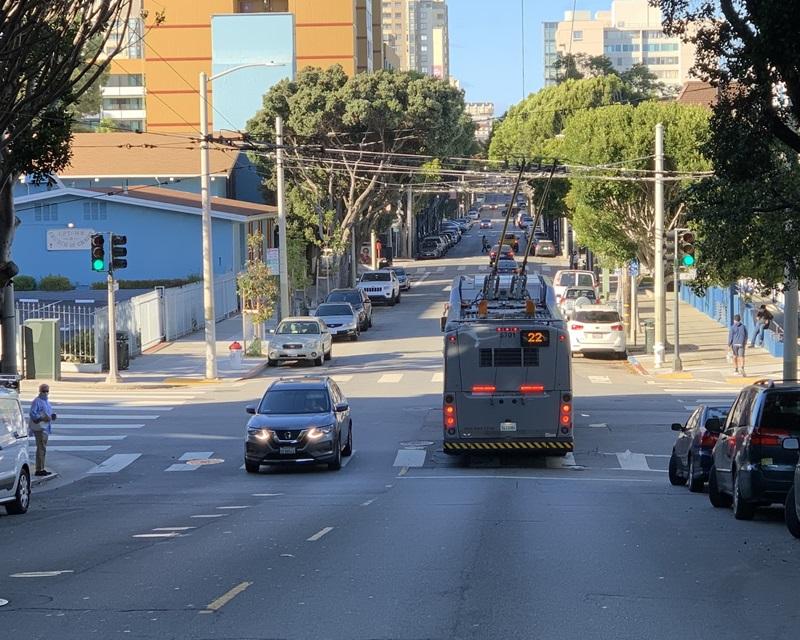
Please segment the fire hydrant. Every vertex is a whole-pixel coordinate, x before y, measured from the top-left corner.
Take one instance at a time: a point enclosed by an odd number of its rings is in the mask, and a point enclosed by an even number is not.
[[[665,346],[661,343],[656,343],[653,350],[654,354],[654,362],[655,368],[660,368],[664,365],[665,351]]]
[[[241,368],[243,361],[243,350],[242,345],[237,341],[235,341],[229,345],[229,355],[230,363],[233,368]]]

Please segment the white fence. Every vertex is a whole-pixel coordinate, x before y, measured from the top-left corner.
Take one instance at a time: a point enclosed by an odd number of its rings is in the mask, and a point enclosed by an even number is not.
[[[166,340],[173,340],[204,327],[203,283],[199,282],[181,287],[163,289],[163,296],[164,328]],[[214,293],[215,301],[215,314],[217,322],[237,312],[239,308],[238,296],[236,290],[236,274],[230,273],[215,279]]]

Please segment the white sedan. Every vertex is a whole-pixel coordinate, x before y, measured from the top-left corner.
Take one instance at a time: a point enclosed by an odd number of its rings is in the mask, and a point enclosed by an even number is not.
[[[275,330],[270,330],[270,334],[268,350],[268,366],[276,366],[281,360],[291,360],[295,361],[310,360],[317,366],[321,366],[324,360],[330,360],[332,353],[332,336],[324,321],[318,318],[306,316],[284,318]]]
[[[348,337],[353,341],[357,341],[360,334],[358,318],[358,314],[348,302],[337,302],[335,303],[321,303],[313,313],[315,317],[322,319],[330,331],[333,337],[339,336]]]
[[[592,305],[576,307],[571,318],[568,322],[568,329],[572,353],[612,353],[622,360],[626,357],[626,338],[623,324],[617,311],[613,307]]]

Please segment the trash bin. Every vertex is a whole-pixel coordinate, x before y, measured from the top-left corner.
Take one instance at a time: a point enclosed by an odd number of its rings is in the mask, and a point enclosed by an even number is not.
[[[24,372],[27,379],[42,379],[61,380],[61,335],[59,319],[29,319],[24,322],[22,327],[23,341]]]
[[[645,338],[645,354],[654,354],[655,322],[653,319],[647,319],[642,321]]]
[[[116,332],[117,364],[118,370],[125,370],[129,369],[130,361],[130,351],[129,338],[127,332]]]
[[[238,341],[234,341],[229,347],[229,355],[230,363],[233,368],[241,368],[243,363],[243,352],[242,345]]]

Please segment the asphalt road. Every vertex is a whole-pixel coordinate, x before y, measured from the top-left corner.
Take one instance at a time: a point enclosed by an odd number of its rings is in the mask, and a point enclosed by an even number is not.
[[[657,384],[638,375],[623,361],[575,358],[576,452],[565,459],[506,460],[489,457],[467,465],[442,455],[440,435],[441,341],[438,318],[454,275],[484,264],[477,226],[446,259],[412,266],[413,287],[395,308],[376,308],[374,328],[355,343],[337,343],[324,371],[336,377],[352,404],[355,452],[340,473],[314,468],[245,474],[242,465],[244,405],[258,397],[271,377],[311,373],[308,367],[283,366],[251,382],[136,400],[87,395],[79,401],[105,407],[109,427],[139,415],[143,426],[106,430],[124,434],[101,450],[75,451],[76,480],[37,491],[28,515],[0,518],[0,572],[0,636],[5,639],[346,639],[538,639],[797,638],[798,630],[797,588],[800,547],[784,528],[781,509],[763,510],[752,523],[735,521],[728,510],[713,510],[706,497],[669,485],[665,471],[673,437],[668,424],[683,419],[699,399],[731,396],[728,387],[703,389],[678,381]],[[113,457],[106,473],[87,473]],[[536,261],[550,275],[555,260]]]

